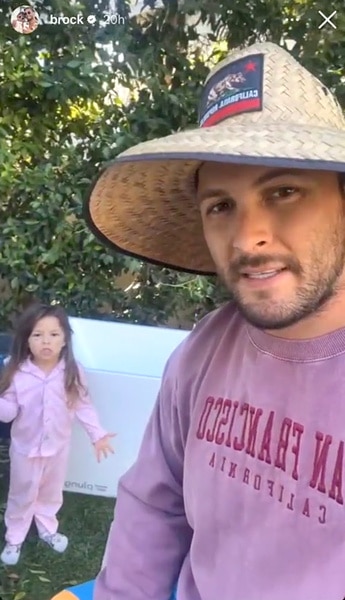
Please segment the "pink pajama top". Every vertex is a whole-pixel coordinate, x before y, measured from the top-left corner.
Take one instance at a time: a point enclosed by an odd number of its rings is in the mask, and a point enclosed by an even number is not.
[[[20,367],[14,377],[10,387],[0,398],[0,421],[7,422],[13,421],[11,433],[11,449],[28,457],[45,457],[54,456],[66,446],[70,441],[73,423],[76,418],[86,431],[93,444],[108,433],[101,426],[96,412],[91,402],[87,391],[82,392],[72,408],[68,407],[64,384],[65,368],[65,363],[62,359],[48,375],[27,359]],[[85,374],[80,364],[78,364],[82,384],[87,390]]]

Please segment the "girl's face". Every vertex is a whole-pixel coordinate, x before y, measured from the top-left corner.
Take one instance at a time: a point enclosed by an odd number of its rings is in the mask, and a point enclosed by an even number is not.
[[[65,336],[58,319],[52,316],[47,316],[39,320],[34,327],[28,341],[29,348],[35,362],[42,363],[53,363],[59,360],[61,351],[65,344]]]

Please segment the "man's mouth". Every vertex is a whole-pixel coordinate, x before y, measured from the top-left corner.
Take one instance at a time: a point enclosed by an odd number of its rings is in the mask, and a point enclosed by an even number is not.
[[[275,276],[285,270],[286,270],[286,267],[283,267],[283,268],[258,271],[254,272],[243,272],[241,275],[250,279],[266,279]]]

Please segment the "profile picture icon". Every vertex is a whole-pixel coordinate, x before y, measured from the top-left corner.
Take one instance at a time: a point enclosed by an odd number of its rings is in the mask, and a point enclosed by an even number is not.
[[[26,5],[15,8],[11,16],[11,24],[15,31],[22,34],[29,34],[36,30],[39,24],[39,16],[36,10],[30,6]]]

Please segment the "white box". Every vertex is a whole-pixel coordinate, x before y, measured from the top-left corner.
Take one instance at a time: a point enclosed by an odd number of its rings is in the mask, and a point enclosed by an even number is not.
[[[73,343],[75,357],[83,366],[87,376],[92,401],[97,410],[102,426],[110,432],[116,432],[117,436],[113,440],[115,454],[97,463],[92,444],[80,424],[76,423],[73,430],[69,463],[64,490],[100,496],[116,497],[119,478],[125,473],[135,460],[141,443],[144,431],[156,400],[165,363],[173,350],[188,335],[187,331],[77,318],[70,318],[70,323],[74,332]]]

